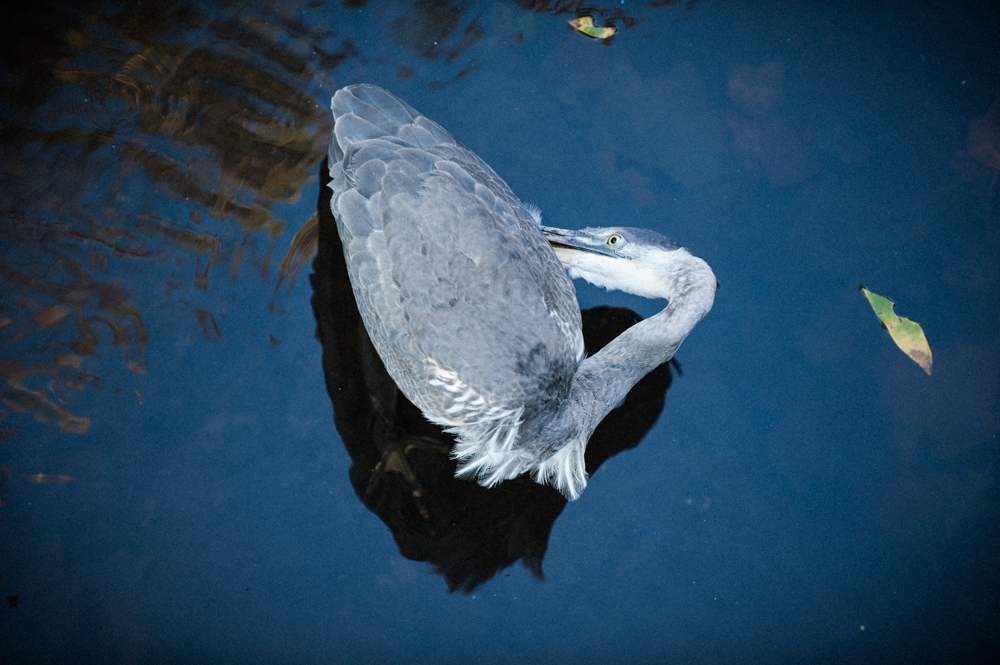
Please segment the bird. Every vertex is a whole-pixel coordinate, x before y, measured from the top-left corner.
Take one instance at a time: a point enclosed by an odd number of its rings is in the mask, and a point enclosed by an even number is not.
[[[455,436],[456,475],[490,487],[526,473],[574,501],[587,484],[584,453],[593,430],[643,376],[673,357],[681,343],[713,306],[718,281],[708,264],[677,243],[653,231],[631,227],[600,227],[571,230],[543,225],[539,209],[521,201],[491,167],[439,125],[388,91],[368,83],[337,89],[330,102],[335,121],[328,152],[332,212],[336,220],[355,300],[372,343],[397,387],[427,418]],[[594,355],[585,354],[580,310],[572,280],[579,278],[608,289],[668,301],[663,311],[632,326]]]

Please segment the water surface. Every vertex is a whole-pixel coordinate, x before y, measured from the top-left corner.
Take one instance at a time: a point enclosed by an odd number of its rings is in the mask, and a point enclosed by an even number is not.
[[[985,662],[997,641],[1000,312],[1000,11],[986,5],[614,2],[450,2],[321,2],[32,5],[4,27],[1,72],[0,285],[0,544],[0,642],[4,662],[691,662]],[[441,440],[421,426],[374,370],[329,263],[310,281],[314,246],[297,234],[317,214],[332,92],[356,81],[382,85],[437,121],[485,160],[554,226],[627,225],[655,228],[709,261],[722,285],[714,308],[678,352],[681,373],[664,367],[609,420],[583,497],[571,504],[520,480],[489,492],[450,485]],[[923,326],[935,355],[930,377],[896,348],[857,289],[862,282]],[[663,305],[577,284],[582,308],[611,305],[650,316]],[[619,29],[608,43],[588,38],[567,25],[582,12]],[[333,340],[316,336],[318,319],[336,324]],[[619,320],[599,309],[594,324]]]

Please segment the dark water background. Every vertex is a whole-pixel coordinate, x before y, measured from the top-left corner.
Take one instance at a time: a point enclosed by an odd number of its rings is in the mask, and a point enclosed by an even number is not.
[[[3,22],[0,50],[0,288],[0,596],[0,662],[570,663],[989,662],[1000,634],[998,497],[1000,389],[1000,10],[996,3],[502,2],[276,2],[33,4]],[[312,307],[311,248],[290,254],[295,233],[316,213],[333,90],[356,81],[381,84],[441,124],[482,157],[554,226],[637,225],[668,234],[710,262],[722,284],[714,309],[685,343],[659,418],[639,445],[603,461],[579,501],[551,508],[533,555],[544,581],[519,564],[494,570],[495,578],[450,594],[442,569],[409,558],[351,481],[377,467],[395,483],[405,471],[382,448],[368,465],[353,460],[335,426]],[[895,300],[898,312],[922,324],[934,351],[932,377],[897,350],[856,288],[860,283]],[[611,303],[651,316],[661,305],[577,284],[582,308]],[[589,13],[620,29],[609,44],[588,39],[566,25],[577,13]]]

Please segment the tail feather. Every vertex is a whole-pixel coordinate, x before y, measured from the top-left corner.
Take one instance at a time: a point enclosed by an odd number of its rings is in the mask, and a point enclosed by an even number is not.
[[[585,446],[583,442],[574,440],[569,442],[545,461],[537,465],[535,473],[535,481],[541,484],[548,484],[554,487],[570,501],[577,499],[587,483],[587,476],[585,464]]]
[[[494,454],[481,454],[470,458],[461,465],[456,472],[456,477],[474,479],[481,485],[485,487],[493,487],[505,480],[515,478],[530,469],[530,461],[514,453],[496,453]]]
[[[585,443],[577,440],[572,441],[540,463],[537,457],[529,451],[509,444],[516,435],[515,428],[504,432],[495,430],[489,438],[469,438],[461,428],[448,428],[458,435],[459,439],[452,452],[452,457],[459,461],[460,465],[456,472],[456,477],[473,479],[485,487],[492,487],[504,481],[532,471],[536,483],[551,485],[571,501],[577,499],[587,484],[587,475],[585,465]]]

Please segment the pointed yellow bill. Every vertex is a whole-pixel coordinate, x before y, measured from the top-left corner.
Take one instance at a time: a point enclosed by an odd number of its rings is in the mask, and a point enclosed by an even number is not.
[[[893,301],[885,297],[869,291],[863,285],[858,288],[864,293],[876,314],[898,347],[912,359],[930,376],[932,369],[932,353],[923,331],[920,325],[908,319],[895,314]]]
[[[609,38],[615,34],[617,30],[614,26],[602,27],[598,27],[594,25],[592,16],[583,16],[569,21],[569,25],[587,36],[598,39],[605,39]]]

